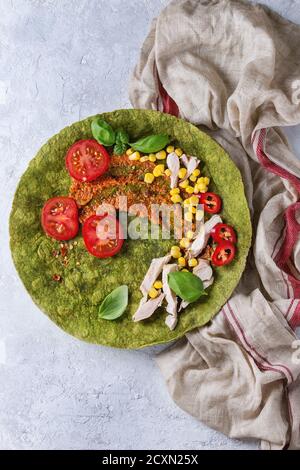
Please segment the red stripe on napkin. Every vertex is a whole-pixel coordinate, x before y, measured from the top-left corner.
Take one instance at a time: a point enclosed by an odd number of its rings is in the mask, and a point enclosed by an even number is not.
[[[178,106],[174,100],[169,95],[163,86],[160,79],[157,69],[156,70],[157,79],[160,97],[162,101],[163,107],[163,112],[169,114],[176,116],[174,117],[179,117],[179,110]]]
[[[256,152],[261,164],[268,170],[273,173],[283,178],[288,180],[296,189],[300,195],[300,179],[291,173],[277,165],[268,158],[264,151],[264,140],[266,136],[266,129],[261,129],[260,132]]]
[[[288,261],[292,263],[291,255],[294,247],[298,239],[300,231],[300,225],[297,221],[296,216],[296,211],[300,209],[300,201],[298,201],[286,209],[284,214],[285,220],[285,233],[283,243],[276,256],[275,261],[278,267],[287,274],[296,298],[300,298],[300,282],[293,274],[288,264]],[[256,154],[262,166],[271,172],[289,181],[295,188],[300,195],[300,179],[291,173],[277,165],[268,158],[264,151],[264,140],[266,136],[266,129],[261,129],[259,136],[256,150]],[[294,328],[300,325],[300,314],[298,308],[295,311],[293,316],[290,321],[291,326]]]

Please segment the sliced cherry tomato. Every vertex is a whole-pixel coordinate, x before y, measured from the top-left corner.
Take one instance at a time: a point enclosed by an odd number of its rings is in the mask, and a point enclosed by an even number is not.
[[[82,233],[85,245],[90,254],[99,258],[105,258],[112,257],[120,251],[124,242],[124,237],[122,228],[117,219],[110,215],[93,215],[84,222]]]
[[[222,204],[221,198],[216,194],[211,192],[206,192],[208,193],[201,193],[198,195],[200,204],[204,204],[204,211],[211,214],[215,214],[220,212]]]
[[[109,166],[110,158],[108,153],[105,148],[95,140],[91,139],[89,140],[81,140],[72,145],[68,151],[66,157],[66,166],[71,176],[75,179],[82,182],[91,181],[96,179],[106,172]]]
[[[224,241],[219,244],[216,247],[212,256],[212,264],[216,266],[223,266],[229,264],[234,258],[236,251],[235,245],[229,242],[225,241]]]
[[[79,227],[78,214],[78,209],[75,200],[69,197],[55,197],[48,200],[45,204],[42,210],[41,221],[43,229],[47,235],[57,240],[68,240],[73,238],[77,235]]]
[[[230,226],[224,223],[218,223],[213,229],[211,233],[212,238],[215,242],[220,243],[224,241],[228,241],[232,243],[236,243],[237,240],[236,235],[234,229]]]

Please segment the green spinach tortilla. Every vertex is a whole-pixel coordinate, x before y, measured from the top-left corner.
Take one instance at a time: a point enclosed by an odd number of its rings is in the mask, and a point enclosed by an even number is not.
[[[80,339],[94,343],[121,348],[138,348],[170,341],[180,337],[193,328],[206,324],[220,309],[232,293],[242,275],[251,241],[251,225],[249,211],[240,172],[223,149],[210,137],[185,121],[155,111],[137,110],[121,110],[100,115],[115,128],[126,129],[132,140],[151,133],[167,133],[188,154],[198,156],[205,165],[205,174],[212,178],[212,190],[221,195],[223,202],[222,218],[234,227],[238,235],[237,254],[233,264],[220,268],[214,268],[215,282],[209,290],[209,294],[180,313],[178,325],[173,332],[164,323],[166,315],[162,307],[149,320],[135,323],[131,320],[142,297],[139,287],[153,258],[165,255],[173,242],[168,240],[126,240],[120,253],[113,258],[98,259],[86,252],[80,232],[75,240],[74,249],[70,252],[67,266],[52,254],[59,243],[47,237],[43,232],[40,221],[41,208],[47,199],[59,195],[68,195],[71,180],[65,168],[65,156],[68,149],[77,140],[91,138],[91,118],[72,124],[50,139],[39,151],[20,180],[14,199],[10,220],[10,237],[12,255],[17,270],[27,290],[35,303],[62,329]],[[129,305],[124,315],[116,321],[99,320],[98,309],[103,299],[114,289],[124,283],[129,287]],[[61,282],[53,282],[53,275],[61,274]]]

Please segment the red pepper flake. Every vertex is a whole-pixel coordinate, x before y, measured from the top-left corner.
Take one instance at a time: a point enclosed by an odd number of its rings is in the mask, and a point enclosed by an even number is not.
[[[61,250],[60,250],[62,258],[65,258],[68,252],[68,250],[67,245],[61,245]]]
[[[59,274],[54,274],[52,277],[52,279],[56,282],[60,282],[62,278],[61,277]]]
[[[53,257],[58,258],[59,254],[59,251],[57,250],[53,250],[52,255]]]

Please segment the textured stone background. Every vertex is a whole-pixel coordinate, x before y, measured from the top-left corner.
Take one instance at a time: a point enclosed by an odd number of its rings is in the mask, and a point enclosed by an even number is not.
[[[167,0],[0,0],[0,181],[1,187],[0,210],[1,227],[0,260],[0,449],[7,449],[139,449],[205,449],[256,448],[256,443],[233,441],[207,428],[177,408],[170,399],[153,359],[154,349],[139,351],[121,351],[85,344],[63,333],[36,308],[24,290],[12,266],[8,243],[8,217],[17,181],[40,146],[46,139],[71,122],[95,113],[129,106],[127,88],[129,75],[138,57],[139,48],[148,30],[150,22]],[[300,1],[284,0],[263,1],[293,21],[300,22]],[[287,131],[300,155],[299,127]]]

